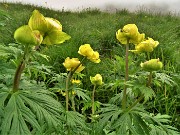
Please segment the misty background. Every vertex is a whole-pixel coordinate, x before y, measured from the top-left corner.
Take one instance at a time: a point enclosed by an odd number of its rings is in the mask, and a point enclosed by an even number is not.
[[[62,9],[66,11],[66,10],[77,11],[82,10],[88,8],[95,8],[99,9],[103,11],[112,12],[117,11],[115,10],[127,9],[132,12],[136,11],[141,9],[153,12],[169,13],[178,14],[180,13],[180,0],[0,0],[0,2],[18,2],[24,4],[29,4],[39,6],[56,10],[62,10]]]

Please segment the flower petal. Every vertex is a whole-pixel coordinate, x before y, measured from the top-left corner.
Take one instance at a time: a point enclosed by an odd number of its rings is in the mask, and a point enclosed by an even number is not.
[[[67,39],[68,41],[71,37],[67,34],[64,32],[57,30],[56,30],[49,32],[44,38],[43,42],[42,43],[42,44],[51,45],[56,44],[60,44],[66,41]]]

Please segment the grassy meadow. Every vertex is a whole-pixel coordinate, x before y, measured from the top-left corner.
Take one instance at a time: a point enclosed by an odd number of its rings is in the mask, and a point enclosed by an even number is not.
[[[54,11],[50,9],[28,5],[4,3],[0,3],[0,44],[7,46],[16,42],[13,36],[16,29],[22,25],[26,25],[33,10],[37,9],[45,16],[54,18],[60,21],[63,27],[63,31],[67,33],[71,36],[71,39],[59,45],[53,46],[43,47],[42,54],[50,56],[49,62],[42,58],[40,58],[36,63],[38,68],[33,70],[25,70],[25,74],[24,77],[30,76],[29,78],[36,81],[43,82],[46,88],[53,91],[56,86],[57,80],[53,82],[54,74],[66,73],[66,70],[62,64],[67,57],[80,57],[77,52],[80,46],[87,43],[91,45],[93,49],[98,51],[100,55],[101,63],[99,64],[92,63],[85,61],[86,68],[83,72],[84,75],[81,88],[90,92],[92,88],[91,83],[89,80],[89,76],[93,76],[99,72],[103,77],[104,86],[99,88],[96,92],[95,100],[100,102],[102,104],[113,100],[111,98],[123,90],[118,84],[113,82],[120,77],[124,77],[125,70],[123,61],[125,52],[124,46],[119,44],[116,38],[116,31],[127,24],[136,24],[140,33],[145,33],[147,37],[150,37],[160,42],[157,48],[150,54],[141,54],[135,55],[132,53],[129,54],[129,74],[130,78],[137,78],[133,74],[138,74],[141,70],[139,64],[149,58],[159,58],[163,64],[163,69],[159,72],[162,74],[157,74],[152,83],[152,88],[157,95],[144,104],[146,110],[154,114],[163,114],[170,115],[170,125],[180,130],[180,16],[171,14],[153,13],[146,10],[137,9],[137,12],[132,13],[125,9],[118,11],[118,10],[114,13],[102,12],[97,9],[85,9],[82,11],[73,12],[69,11]],[[5,61],[0,58],[0,81],[6,81],[5,85],[9,86],[13,85],[9,81],[13,80],[8,77],[15,73],[15,67],[9,59]],[[55,90],[54,93],[63,104],[64,97]],[[89,113],[88,106],[82,114],[88,117]],[[79,107],[81,108],[83,103],[76,101]],[[110,133],[106,135],[116,135]],[[129,49],[133,49],[132,45]],[[2,78],[6,75],[6,79]],[[78,112],[82,112],[80,108]],[[42,71],[35,71],[38,69]]]

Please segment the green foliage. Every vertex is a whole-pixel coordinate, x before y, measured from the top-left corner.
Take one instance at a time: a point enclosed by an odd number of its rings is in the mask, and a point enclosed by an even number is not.
[[[58,123],[59,124],[61,124],[61,114],[64,113],[64,109],[60,103],[53,98],[53,94],[46,90],[39,90],[41,91],[33,90],[27,90],[19,91],[15,93],[12,93],[9,89],[5,90],[1,88],[0,98],[1,104],[1,108],[3,111],[1,126],[1,134],[29,134],[38,132],[42,131],[42,127],[48,130],[49,129],[54,128],[56,131]]]
[[[124,9],[115,13],[109,13],[101,12],[97,9],[93,10],[87,9],[81,12],[57,11],[36,7],[39,10],[46,16],[54,17],[62,23],[64,31],[70,34],[72,39],[60,46],[50,46],[47,48],[44,46],[38,46],[36,51],[31,50],[31,55],[20,83],[20,90],[14,93],[11,91],[15,69],[21,62],[24,48],[14,43],[13,34],[16,28],[27,23],[32,10],[34,10],[34,6],[17,4],[8,4],[4,3],[0,5],[0,43],[0,81],[0,134],[38,134],[85,135],[137,135],[141,134],[148,135],[174,135],[179,134],[177,130],[180,126],[179,111],[180,97],[179,52],[179,17],[171,15],[154,14],[149,12],[139,11],[135,13],[131,13]],[[117,43],[115,37],[115,33],[117,29],[127,23],[136,23],[140,32],[145,31],[148,37],[156,38],[160,43],[156,50],[150,54],[141,54],[135,55],[130,53],[129,58],[129,81],[124,82],[125,66],[124,47]],[[74,99],[75,107],[76,111],[71,111],[73,107],[69,105],[70,111],[65,112],[64,105],[64,94],[66,87],[66,82],[67,74],[62,64],[66,57],[78,57],[77,52],[80,45],[85,43],[90,43],[100,54],[101,60],[101,64],[96,65],[85,61],[86,68],[83,72],[86,76],[79,76],[82,80],[82,85],[71,85],[69,89],[70,97]],[[164,64],[162,71],[153,73],[153,78],[151,87],[147,87],[148,74],[144,72],[139,68],[139,64],[149,58],[159,58]],[[101,73],[105,83],[103,87],[98,88],[95,94],[95,115],[91,117],[91,112],[92,102],[90,98],[92,90],[89,78],[89,76],[93,76],[98,73]],[[123,110],[121,107],[124,85],[128,87],[127,92],[128,96],[127,101],[127,109]],[[141,95],[144,95],[143,107],[139,103],[135,106],[131,107]],[[71,92],[75,92],[74,96]]]
[[[97,131],[102,131],[100,132],[96,132],[99,134],[103,134],[102,130],[104,127],[105,131],[108,131],[112,133],[112,134],[123,135],[131,135],[129,134],[137,135],[142,134],[146,135],[150,135],[154,133],[158,135],[159,135],[163,132],[166,135],[172,135],[176,134],[178,135],[177,129],[173,128],[173,127],[168,125],[170,116],[166,115],[163,115],[159,114],[155,116],[150,115],[148,112],[146,112],[142,106],[138,106],[133,108],[131,111],[125,112],[122,109],[115,105],[111,104],[110,104],[103,108],[101,109],[102,113],[100,116],[101,120],[100,118],[99,125],[102,125],[97,128]]]

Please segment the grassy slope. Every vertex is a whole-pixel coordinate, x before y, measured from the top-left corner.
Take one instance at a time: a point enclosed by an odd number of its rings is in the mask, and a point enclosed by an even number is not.
[[[6,23],[5,27],[0,27],[0,43],[4,43],[6,44],[14,42],[13,35],[14,31],[21,25],[27,24],[28,19],[31,15],[31,13],[34,9],[38,9],[44,16],[46,16],[58,19],[62,23],[64,31],[73,37],[62,45],[55,47],[50,47],[51,51],[44,52],[47,54],[51,55],[52,59],[48,64],[56,66],[56,70],[63,69],[62,63],[66,57],[80,57],[77,53],[79,46],[85,43],[91,44],[94,49],[99,51],[101,55],[102,59],[102,63],[99,65],[92,64],[87,63],[88,65],[86,72],[87,76],[92,75],[93,77],[95,73],[101,73],[104,77],[107,71],[111,70],[112,66],[112,63],[109,59],[113,54],[124,55],[122,47],[117,46],[118,43],[115,37],[115,32],[120,28],[128,23],[135,23],[138,27],[140,32],[146,33],[146,37],[151,37],[160,42],[159,46],[155,50],[152,55],[153,58],[159,58],[163,61],[164,65],[164,69],[167,71],[180,72],[180,37],[180,17],[170,15],[162,15],[161,13],[157,13],[153,14],[142,11],[138,11],[135,13],[130,13],[125,10],[119,11],[116,13],[103,13],[98,10],[85,10],[81,12],[70,12],[54,11],[37,7],[18,4],[4,4],[0,3],[0,8],[4,13],[8,14],[9,18],[5,20],[0,20],[1,21],[5,21]],[[180,91],[177,88],[176,91]]]

